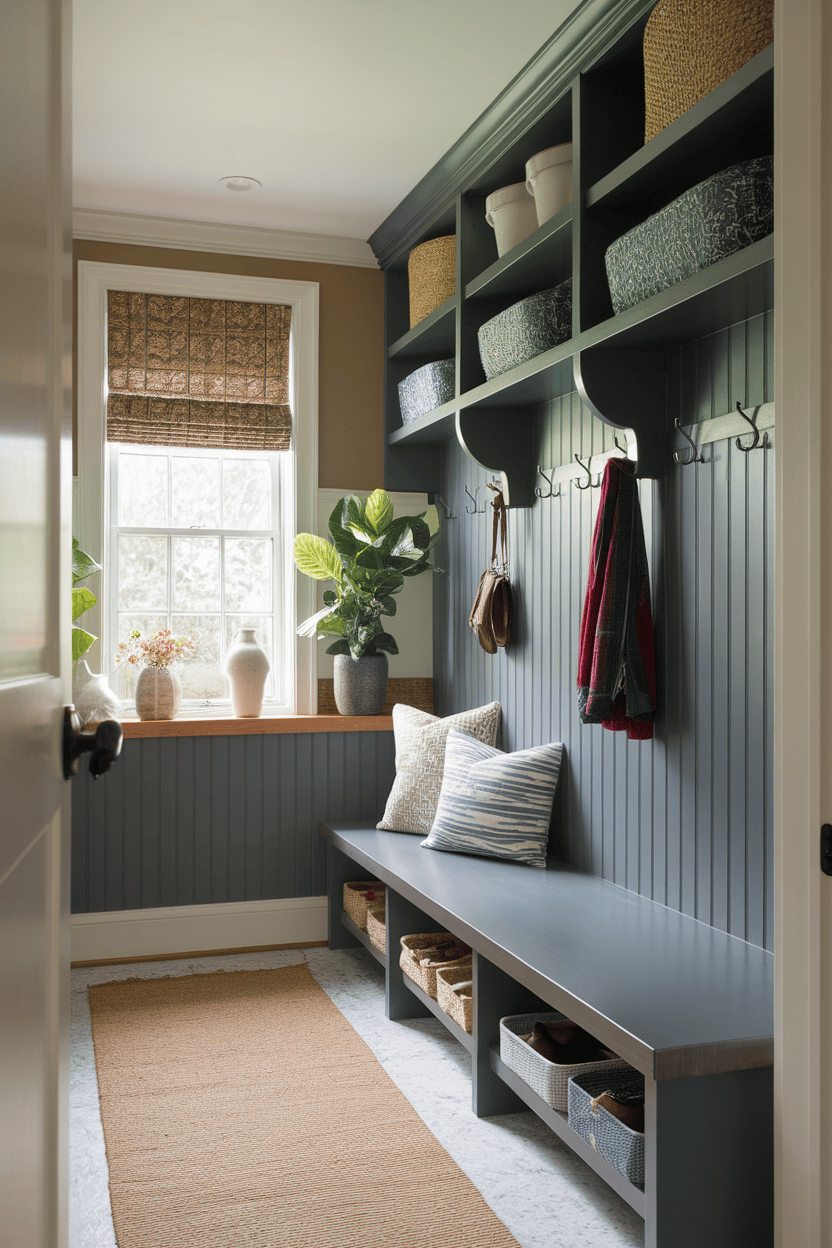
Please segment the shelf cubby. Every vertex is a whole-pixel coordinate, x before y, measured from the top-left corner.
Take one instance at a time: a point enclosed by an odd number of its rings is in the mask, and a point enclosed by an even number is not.
[[[405,424],[389,433],[388,444],[392,446],[407,444],[413,445],[421,443],[432,444],[446,441],[454,437],[455,418],[458,407],[457,401],[453,401],[433,410],[415,421]]]
[[[369,939],[367,932],[357,926],[344,910],[341,913],[341,924],[350,934],[358,940],[361,944],[385,969],[387,965],[387,959],[386,955],[376,948]]]
[[[438,358],[453,356],[455,348],[455,317],[458,300],[456,295],[453,295],[416,325],[396,340],[388,349],[389,359],[414,358],[423,357],[425,361]]]
[[[405,986],[437,1019],[445,1025],[448,1030],[454,1037],[469,1053],[473,1053],[473,1038],[446,1013],[441,1008],[436,1001],[426,993],[413,981],[405,975],[403,981]]]
[[[571,275],[572,257],[572,221],[573,209],[570,203],[520,244],[498,259],[465,286],[465,299],[472,300],[487,298],[506,298],[513,300],[559,284]]]

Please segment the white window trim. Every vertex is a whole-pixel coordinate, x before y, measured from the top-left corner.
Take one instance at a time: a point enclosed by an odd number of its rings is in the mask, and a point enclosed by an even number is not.
[[[105,514],[106,412],[106,325],[107,293],[110,289],[191,297],[291,305],[294,354],[291,401],[293,420],[294,478],[294,533],[317,531],[318,449],[318,359],[319,283],[84,261],[78,263],[77,377],[78,419],[78,480],[75,498],[74,531],[82,547],[107,567],[109,525]],[[314,645],[296,635],[293,656],[294,714],[315,714],[317,709],[317,658]],[[315,581],[298,575],[293,565],[291,571],[294,594],[296,624],[315,612]],[[99,636],[104,626],[101,611],[107,593],[99,594],[100,605],[84,616],[84,626]],[[97,644],[92,653],[93,663],[101,652]]]

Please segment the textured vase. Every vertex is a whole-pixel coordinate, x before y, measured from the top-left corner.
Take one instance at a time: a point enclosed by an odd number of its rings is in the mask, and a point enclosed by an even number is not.
[[[74,700],[75,709],[83,726],[99,723],[111,719],[117,719],[121,712],[121,701],[109,686],[106,674],[93,674],[86,661],[82,659],[78,664],[76,672],[76,684],[80,686]]]
[[[137,681],[135,698],[138,717],[143,720],[173,719],[181,708],[182,688],[178,677],[170,668],[147,666],[141,670]]]
[[[350,655],[336,655],[334,659],[334,695],[337,708],[340,714],[346,716],[381,715],[385,704],[388,675],[388,662],[386,654],[381,653],[354,660]]]
[[[243,628],[238,633],[234,643],[226,655],[225,670],[230,682],[232,706],[235,717],[258,717],[261,712],[265,682],[270,669],[269,658],[257,642],[254,628]]]

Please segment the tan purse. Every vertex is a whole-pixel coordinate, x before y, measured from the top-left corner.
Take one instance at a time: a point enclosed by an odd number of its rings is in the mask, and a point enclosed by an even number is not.
[[[512,596],[507,563],[506,512],[504,499],[501,491],[489,483],[495,494],[492,504],[494,513],[491,567],[482,574],[469,618],[469,624],[476,634],[482,648],[489,654],[495,654],[498,647],[507,648],[509,644],[512,614]],[[501,565],[497,561],[498,533],[500,538],[501,554]]]

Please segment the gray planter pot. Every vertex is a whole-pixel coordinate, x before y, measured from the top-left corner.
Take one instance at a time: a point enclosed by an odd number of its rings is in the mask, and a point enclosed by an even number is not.
[[[334,659],[334,695],[338,712],[345,716],[377,715],[382,713],[385,701],[388,676],[388,662],[386,654],[381,653],[354,660],[350,655],[336,655]]]

